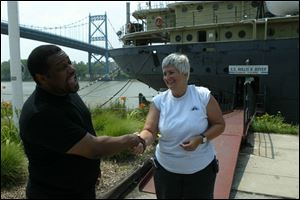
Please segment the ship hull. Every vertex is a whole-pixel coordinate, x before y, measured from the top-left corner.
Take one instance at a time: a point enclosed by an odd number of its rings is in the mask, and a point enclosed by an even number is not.
[[[294,39],[260,40],[250,41],[201,43],[179,44],[170,44],[151,46],[140,46],[115,49],[110,50],[110,55],[125,73],[157,90],[162,90],[166,88],[162,78],[161,63],[164,57],[174,52],[180,52],[186,54],[190,60],[191,70],[189,84],[201,85],[209,88],[216,95],[223,94],[232,95],[237,98],[241,96],[239,88],[240,81],[244,82],[246,77],[250,76],[255,78],[256,86],[255,93],[260,94],[265,93],[265,111],[271,114],[275,114],[279,111],[284,115],[287,121],[299,122],[299,87],[299,38]],[[230,74],[228,69],[230,65],[268,65],[268,73],[263,75],[257,74],[250,75],[242,74]],[[235,107],[239,102],[235,100]]]

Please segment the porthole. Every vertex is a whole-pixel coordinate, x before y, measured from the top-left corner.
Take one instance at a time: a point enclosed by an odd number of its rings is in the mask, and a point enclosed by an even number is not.
[[[246,36],[246,32],[244,30],[240,30],[242,31],[239,31],[238,35],[240,38],[244,38]]]
[[[182,8],[182,12],[187,12],[187,10],[188,10],[186,6],[183,6]]]
[[[201,12],[203,10],[203,6],[202,5],[198,5],[197,8],[198,12]]]
[[[177,42],[181,41],[181,36],[179,35],[178,34],[175,38],[175,39]]]
[[[228,3],[227,5],[227,9],[230,10],[233,8],[233,3]]]
[[[187,41],[191,41],[193,38],[194,37],[190,34],[189,33],[186,37]]]
[[[219,4],[215,3],[213,5],[213,10],[215,11],[219,9]]]
[[[232,37],[232,33],[233,32],[229,31],[225,33],[225,36],[228,40],[229,39]]]
[[[211,70],[208,66],[206,69],[207,74],[208,73],[212,72],[211,71]]]

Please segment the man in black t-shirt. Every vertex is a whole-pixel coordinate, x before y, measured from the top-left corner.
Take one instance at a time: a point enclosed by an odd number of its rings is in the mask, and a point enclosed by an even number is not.
[[[100,160],[101,156],[111,155],[116,154],[126,149],[135,147],[143,142],[135,133],[117,137],[101,136],[97,137],[92,124],[91,114],[77,93],[79,87],[76,76],[74,67],[71,63],[67,54],[58,47],[53,45],[43,45],[34,49],[29,56],[27,66],[31,75],[37,84],[36,89],[26,101],[22,109],[19,123],[20,125],[20,134],[29,163],[29,178],[26,190],[26,194],[27,198],[95,198],[95,185],[100,172]]]

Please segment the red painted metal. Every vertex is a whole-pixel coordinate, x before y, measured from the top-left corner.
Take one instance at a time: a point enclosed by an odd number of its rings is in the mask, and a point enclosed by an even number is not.
[[[223,115],[226,125],[224,132],[218,137],[212,141],[216,149],[217,157],[219,161],[220,169],[216,179],[214,194],[214,199],[228,199],[230,194],[231,189],[234,175],[235,168],[237,163],[238,155],[243,134],[244,126],[243,120],[244,114],[243,110],[234,110],[233,112]],[[153,180],[152,172],[149,172],[140,183],[139,186],[140,191],[151,193],[155,193],[154,181]]]
[[[155,189],[153,175],[153,168],[151,168],[148,172],[143,178],[140,182],[139,185],[139,190],[144,192],[151,193],[155,194]]]

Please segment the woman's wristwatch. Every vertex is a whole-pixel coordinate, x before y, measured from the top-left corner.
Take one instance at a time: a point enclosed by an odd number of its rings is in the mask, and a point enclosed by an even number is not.
[[[202,144],[203,144],[207,142],[207,137],[203,134],[199,135],[202,137]]]

